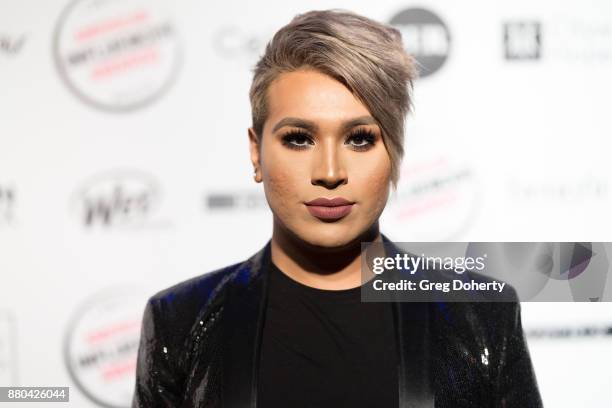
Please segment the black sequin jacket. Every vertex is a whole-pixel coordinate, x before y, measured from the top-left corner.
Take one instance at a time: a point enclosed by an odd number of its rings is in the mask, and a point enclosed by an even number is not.
[[[138,349],[136,383],[132,403],[132,408],[183,407],[256,407],[259,346],[261,340],[271,240],[247,260],[182,282],[155,294],[147,302],[143,318],[140,344]],[[519,301],[506,302],[464,302],[432,303],[394,302],[393,309],[399,356],[399,399],[401,408],[432,407],[541,407],[542,403],[522,328]],[[383,241],[398,253],[403,253],[383,235]]]

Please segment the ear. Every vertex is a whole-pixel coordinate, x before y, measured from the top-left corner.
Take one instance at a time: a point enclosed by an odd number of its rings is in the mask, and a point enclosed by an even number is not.
[[[260,160],[260,148],[258,139],[256,133],[251,126],[248,131],[250,154],[251,161],[254,169],[254,178],[257,183],[262,181],[261,167]]]

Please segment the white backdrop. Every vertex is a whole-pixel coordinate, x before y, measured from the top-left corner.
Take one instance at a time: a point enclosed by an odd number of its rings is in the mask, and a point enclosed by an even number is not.
[[[397,26],[404,34],[407,47],[432,69],[415,83],[415,111],[406,128],[406,152],[399,189],[390,201],[381,221],[382,231],[394,241],[612,241],[610,140],[612,127],[606,116],[612,91],[612,3],[606,0],[407,1],[283,2],[279,1],[107,0],[4,0],[0,1],[0,357],[0,385],[71,386],[71,406],[129,406],[140,319],[147,296],[180,281],[244,259],[262,247],[271,235],[271,216],[260,185],[253,182],[246,130],[251,123],[248,96],[252,67],[269,37],[296,14],[314,8],[342,7]],[[523,320],[545,405],[550,407],[611,406],[609,368],[612,364],[612,307],[608,304],[523,304]]]

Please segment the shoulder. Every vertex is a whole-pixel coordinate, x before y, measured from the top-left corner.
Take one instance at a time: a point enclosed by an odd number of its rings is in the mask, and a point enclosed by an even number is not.
[[[175,353],[178,361],[183,354],[182,351],[191,337],[191,332],[199,321],[206,318],[216,304],[222,304],[226,290],[241,268],[245,261],[226,266],[183,281],[161,290],[149,297],[145,309],[145,321],[148,327],[152,327],[156,338],[166,344],[168,349]]]
[[[224,291],[244,262],[238,262],[185,280],[157,292],[148,299],[148,303],[159,314],[170,320],[184,320],[185,317],[198,315],[198,312],[205,308],[218,297],[223,296]]]
[[[516,336],[522,336],[521,315],[521,306],[514,288],[506,283],[504,300],[493,301],[484,299],[476,301],[461,301],[437,302],[433,305],[436,324],[437,328],[448,337],[448,341],[453,338],[464,344],[471,344],[475,346],[486,346],[490,352],[503,353],[508,343]],[[490,282],[490,278],[480,276],[477,280],[484,283]]]
[[[458,290],[453,290],[435,302],[435,313],[442,322],[463,330],[471,335],[476,334],[494,339],[498,339],[507,336],[508,332],[520,325],[520,301],[516,290],[510,283],[473,271],[458,273],[453,270],[437,270],[428,276],[434,280],[448,283],[453,288],[460,287],[453,282],[461,281],[465,286]]]
[[[246,259],[183,281],[161,290],[151,296],[147,301],[144,319],[148,327],[153,327],[159,338],[166,342],[180,353],[180,349],[198,339],[198,333],[209,318],[220,313],[230,289],[235,286],[248,284],[260,265],[262,256],[269,247],[269,241],[266,246]]]
[[[208,311],[210,305],[217,299],[221,299],[225,289],[243,262],[239,262],[180,282],[157,292],[148,298],[143,315],[137,365],[136,392],[133,406],[149,406],[161,390],[165,388],[168,400],[176,398],[176,402],[180,398],[184,381],[187,377],[191,353],[190,340],[195,322]]]

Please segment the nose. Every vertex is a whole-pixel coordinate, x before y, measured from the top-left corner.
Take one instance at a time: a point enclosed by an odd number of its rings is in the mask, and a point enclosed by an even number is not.
[[[315,149],[315,157],[313,161],[311,181],[313,185],[320,185],[326,188],[333,189],[340,185],[348,183],[348,175],[340,153],[334,140],[327,140],[325,143],[319,144],[318,149]]]

